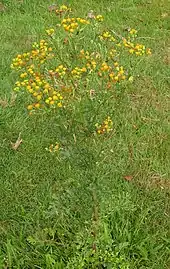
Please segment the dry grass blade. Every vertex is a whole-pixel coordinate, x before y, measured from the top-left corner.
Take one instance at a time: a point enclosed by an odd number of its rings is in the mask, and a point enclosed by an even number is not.
[[[87,14],[87,18],[92,19],[96,18],[95,17],[93,10],[89,10],[91,11]]]
[[[22,141],[21,137],[21,133],[19,133],[19,135],[15,143],[12,143],[11,141],[11,146],[13,150],[17,150],[23,141]]]
[[[5,10],[5,6],[1,1],[0,3],[0,12],[4,12]]]
[[[14,106],[15,105],[15,101],[17,96],[14,92],[12,92],[10,102],[10,106]]]
[[[57,8],[57,4],[53,4],[49,6],[48,9],[50,12],[55,11]]]
[[[7,99],[0,99],[0,106],[3,106],[1,107],[6,108],[8,106],[8,102]]]
[[[91,89],[90,92],[90,97],[92,100],[95,96],[95,90]]]
[[[0,99],[0,105],[2,108],[6,108],[6,107],[10,106],[10,107],[15,105],[15,102],[17,95],[13,92],[12,91],[10,101],[8,101],[6,97],[4,99]]]

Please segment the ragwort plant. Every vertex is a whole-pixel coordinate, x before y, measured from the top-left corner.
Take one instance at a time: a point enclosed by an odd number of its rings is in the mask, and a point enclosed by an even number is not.
[[[136,62],[135,58],[151,55],[151,50],[144,45],[137,42],[137,30],[133,29],[129,29],[124,37],[119,35],[113,30],[106,27],[104,23],[104,19],[102,15],[91,14],[83,18],[73,16],[73,12],[70,7],[63,5],[54,11],[57,22],[56,28],[49,28],[44,31],[44,35],[40,41],[34,42],[30,51],[19,54],[14,58],[11,67],[18,75],[18,79],[15,84],[14,90],[18,92],[22,91],[26,97],[26,104],[30,117],[36,113],[57,113],[60,117],[61,128],[65,128],[64,123],[67,122],[66,126],[71,129],[72,121],[74,117],[74,129],[86,138],[87,134],[97,140],[97,136],[109,138],[114,129],[114,121],[113,116],[109,111],[112,104],[112,97],[114,92],[123,90],[124,87],[133,81],[133,62]],[[127,269],[131,266],[120,253],[114,249],[111,243],[102,249],[101,234],[97,232],[96,238],[89,237],[88,247],[80,244],[76,246],[78,249],[75,256],[69,260],[67,266],[61,262],[61,268],[116,268]],[[60,139],[56,137],[57,142],[47,146],[46,150],[52,154],[60,154]],[[49,264],[49,268],[55,268],[55,260],[49,253],[46,257],[46,264]],[[27,239],[30,245],[41,245],[41,241],[33,237]],[[44,232],[45,243],[50,233]],[[81,122],[75,118],[77,114],[81,115]]]
[[[73,13],[70,7],[63,5],[58,9],[53,11],[57,14],[58,23],[56,29],[50,28],[45,30],[46,35],[38,42],[33,43],[31,50],[22,54],[18,54],[13,60],[11,67],[13,70],[18,72],[18,79],[15,84],[14,91],[23,91],[27,93],[30,103],[26,104],[30,115],[34,113],[42,113],[43,110],[49,110],[59,113],[60,110],[64,111],[62,117],[70,118],[70,114],[75,106],[79,105],[80,101],[83,104],[92,103],[92,109],[87,112],[89,120],[93,126],[90,130],[99,134],[104,134],[111,131],[113,123],[110,115],[106,114],[106,119],[100,119],[99,113],[100,107],[106,108],[106,103],[111,99],[112,93],[133,80],[133,75],[127,70],[131,70],[130,65],[123,66],[124,59],[131,55],[131,65],[135,56],[138,57],[151,54],[151,50],[144,45],[137,42],[137,30],[133,29],[129,29],[126,37],[122,37],[104,25],[104,19],[102,15],[97,15],[91,14],[84,18],[77,17],[73,17]],[[100,123],[98,121],[99,117]]]

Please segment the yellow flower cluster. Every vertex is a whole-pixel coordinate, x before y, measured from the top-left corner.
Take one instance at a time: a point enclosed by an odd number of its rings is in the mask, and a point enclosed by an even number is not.
[[[11,68],[14,69],[20,69],[25,66],[26,66],[27,62],[29,62],[30,58],[30,54],[28,51],[27,53],[19,54],[18,54],[16,58],[13,59],[13,63],[11,64]]]
[[[73,78],[78,79],[80,79],[82,77],[83,73],[86,73],[87,71],[86,67],[78,68],[80,67],[75,67],[71,72],[71,73],[73,77]]]
[[[20,69],[26,66],[28,63],[34,61],[32,60],[37,60],[42,64],[48,59],[52,58],[54,55],[54,54],[50,52],[52,52],[52,48],[47,46],[49,45],[47,43],[45,40],[41,40],[39,44],[35,42],[33,45],[33,49],[29,52],[28,52],[21,54],[17,55],[17,57],[13,59],[13,63],[11,64],[11,68],[14,69]]]
[[[100,70],[105,72],[106,71],[110,71],[111,70],[111,66],[110,66],[105,62],[103,62],[101,66]]]
[[[94,43],[91,45],[97,48],[93,53],[85,49],[85,43],[83,40],[82,49],[79,53],[76,48],[80,47],[81,43],[76,44],[76,38],[64,38],[68,41],[68,46],[64,46],[54,55],[53,50],[46,40],[40,40],[40,43],[35,42],[30,51],[22,54],[18,54],[11,64],[11,68],[19,70],[19,78],[15,85],[15,90],[25,90],[31,96],[32,102],[27,108],[31,111],[40,108],[52,108],[63,107],[63,101],[65,105],[72,100],[71,95],[74,99],[74,87],[78,88],[80,80],[81,82],[81,86],[89,84],[94,81],[91,75],[92,74],[104,83],[100,83],[108,88],[110,88],[114,84],[119,83],[126,79],[132,82],[132,76],[130,77],[121,65],[120,62],[121,51],[118,47],[126,48],[130,53],[136,55],[151,54],[151,49],[146,49],[144,45],[134,43],[134,39],[137,32],[135,29],[130,29],[128,38],[120,38],[120,41],[116,41],[111,31],[104,31],[99,37],[101,41],[105,40],[109,42],[101,46],[101,42],[98,40],[100,44]],[[62,26],[66,32],[72,33],[80,28],[78,26],[90,24],[89,20],[77,17],[73,18],[68,17],[66,18],[62,18],[60,26]],[[97,132],[100,133],[109,132],[112,128],[112,122],[109,116],[101,125],[97,125]],[[63,5],[56,12],[60,13],[70,11],[71,9]],[[48,36],[52,37],[56,31],[52,28],[45,30]],[[102,15],[98,15],[93,18],[97,21],[103,21]],[[55,46],[56,39],[52,39],[53,42]],[[76,94],[80,93],[77,89]],[[95,25],[91,24],[92,28]]]
[[[125,72],[123,66],[119,66],[118,62],[116,62],[114,63],[114,67],[113,71],[109,74],[109,76],[112,82],[117,83],[115,82],[120,82],[121,80],[125,80],[126,78]]]
[[[89,51],[85,51],[83,48],[80,52],[80,58],[83,59],[87,60],[86,63],[85,62],[87,68],[91,71],[95,69],[97,65],[97,63],[95,59],[98,58],[93,56],[95,56],[94,53],[91,53],[90,55]]]
[[[62,15],[63,13],[67,13],[72,11],[71,8],[65,5],[61,5],[58,10],[57,8],[55,11],[57,15]]]
[[[98,124],[98,123],[95,124],[96,130],[97,133],[100,134],[108,133],[112,131],[113,129],[113,123],[109,115],[103,122],[102,124]]]
[[[95,15],[95,20],[101,22],[103,22],[104,19],[102,15],[97,15],[96,17]]]
[[[30,59],[37,60],[41,63],[39,64],[43,64],[46,60],[51,58],[54,57],[54,54],[50,53],[52,52],[52,48],[50,47],[48,47],[48,43],[44,40],[41,40],[39,44],[35,42],[33,45],[33,49],[34,48],[31,52]]]
[[[116,56],[117,52],[118,51],[114,48],[112,48],[109,52],[109,57],[112,59]]]
[[[106,31],[104,32],[99,36],[100,40],[104,41],[103,40],[113,41],[114,43],[115,39],[111,34],[110,32]]]
[[[28,71],[20,74],[20,78],[25,79],[21,81],[18,81],[14,84],[17,86],[13,89],[15,90],[19,90],[23,88],[30,94],[35,101],[33,104],[28,105],[27,109],[29,110],[33,110],[35,108],[42,108],[46,106],[44,105],[50,105],[57,107],[61,107],[64,105],[62,104],[63,96],[57,91],[56,91],[54,87],[46,80],[45,79],[43,74],[42,76],[39,72],[35,72],[34,67],[33,65],[27,67]],[[30,78],[30,73],[31,71],[32,78]],[[28,77],[27,78],[27,79],[24,78]]]
[[[123,66],[119,66],[119,63],[118,62],[114,62],[113,66],[108,65],[106,62],[103,62],[100,68],[99,74],[98,72],[99,77],[103,77],[104,74],[104,78],[107,78],[108,75],[110,81],[114,83],[121,82],[119,81],[124,80],[126,79],[125,72]]]
[[[130,29],[129,32],[130,35],[135,37],[136,35],[137,37],[137,30],[135,29]]]
[[[49,28],[51,29],[47,29],[46,32],[48,36],[53,36],[55,31],[53,28]]]
[[[89,24],[91,23],[87,20],[82,18],[66,18],[62,20],[61,25],[63,26],[64,30],[71,33],[75,32],[75,30],[78,30],[79,26],[79,25],[84,24],[84,25]]]
[[[48,147],[50,148],[44,148],[51,153],[56,153],[60,148],[59,142],[58,144],[57,142],[54,144],[52,144]]]
[[[97,65],[96,61],[92,60],[90,61],[86,64],[87,68],[91,71],[96,69],[96,65]]]
[[[62,102],[63,98],[61,94],[59,93],[56,92],[58,91],[53,90],[52,93],[49,94],[49,92],[47,98],[45,99],[45,103],[49,105],[52,105],[56,107],[56,106],[60,108],[63,106]]]
[[[129,31],[129,35],[127,39],[126,38],[122,38],[122,40],[118,43],[115,45],[118,47],[122,47],[122,45],[126,48],[127,48],[130,54],[135,54],[137,56],[141,56],[145,54],[147,55],[151,55],[151,49],[147,48],[142,44],[137,43],[136,45],[132,40],[137,36],[137,30],[133,29],[130,29]],[[101,41],[105,40],[112,41],[116,41],[116,40],[109,31],[104,31],[99,37]],[[114,48],[110,53],[110,56],[113,57],[116,51]]]
[[[67,68],[62,65],[60,65],[56,67],[55,72],[54,70],[50,70],[48,71],[51,77],[55,77],[53,76],[57,77],[55,78],[59,77],[63,78],[66,74],[67,70]]]
[[[67,68],[62,65],[60,65],[55,69],[55,73],[56,71],[57,73],[60,77],[64,77],[65,73],[66,75]]]
[[[80,58],[84,58],[88,60],[90,59],[90,53],[89,52],[84,50],[83,48],[80,52]]]
[[[149,55],[150,53],[151,55],[151,51],[150,49],[146,49],[146,47],[142,44],[138,44],[138,43],[136,44],[125,38],[123,40],[123,44],[125,48],[127,48],[130,54],[135,54],[137,56],[141,56],[145,54]]]

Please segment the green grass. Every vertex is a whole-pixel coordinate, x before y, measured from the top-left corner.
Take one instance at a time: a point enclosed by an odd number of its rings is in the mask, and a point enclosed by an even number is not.
[[[139,1],[135,0],[101,1],[69,1],[76,13],[85,16],[91,9],[104,15],[106,24],[120,34],[125,33],[125,28],[129,27],[138,29],[141,42],[152,49],[153,56],[140,59],[131,71],[135,81],[114,92],[112,103],[107,103],[101,108],[100,113],[95,119],[99,121],[109,114],[112,116],[114,131],[110,139],[104,139],[100,136],[92,137],[88,133],[84,136],[81,124],[85,123],[88,128],[90,113],[94,108],[91,102],[86,103],[80,102],[70,116],[72,120],[71,126],[61,113],[55,114],[51,113],[29,116],[26,107],[25,94],[18,94],[14,106],[0,107],[0,268],[81,268],[116,268],[125,269],[130,268],[166,269],[170,268],[169,251],[170,247],[169,220],[170,185],[169,180],[168,124],[169,56],[168,43],[170,38],[167,13],[168,1]],[[0,12],[0,30],[1,34],[0,47],[0,100],[10,100],[11,94],[16,78],[10,67],[11,62],[16,54],[29,50],[33,42],[39,40],[44,34],[45,29],[58,24],[58,19],[48,12],[48,6],[53,3],[41,0],[25,1],[1,1],[5,7],[5,11]],[[60,141],[63,149],[59,155],[52,155],[44,149],[56,141]],[[11,149],[11,141],[15,142],[20,132],[23,142],[17,151]],[[132,176],[131,182],[126,181],[124,176]],[[90,255],[93,248],[95,255]],[[82,267],[83,261],[87,265]]]

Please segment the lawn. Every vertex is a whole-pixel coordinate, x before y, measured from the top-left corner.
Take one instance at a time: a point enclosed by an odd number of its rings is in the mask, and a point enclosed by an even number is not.
[[[66,105],[57,105],[57,109],[32,108],[30,93],[23,91],[13,91],[18,77],[17,72],[11,68],[11,64],[16,55],[29,51],[33,43],[44,39],[52,40],[58,53],[50,62],[54,66],[60,59],[67,61],[69,52],[72,58],[68,64],[70,69],[78,63],[75,54],[78,49],[92,51],[100,49],[99,59],[107,54],[103,41],[97,41],[92,27],[87,25],[75,36],[60,30],[59,24],[62,19],[51,10],[53,2],[45,0],[0,0],[0,86],[0,258],[0,268],[73,269],[101,268],[114,269],[170,269],[170,218],[169,143],[168,109],[170,69],[170,51],[168,47],[170,39],[170,28],[168,24],[168,0],[129,0],[109,1],[93,0],[63,1],[73,9],[70,17],[81,17],[93,21],[93,13],[103,15],[105,21],[96,23],[96,32],[101,26],[104,32],[110,30],[120,39],[128,34],[131,29],[136,29],[138,33],[137,41],[151,49],[151,55],[135,56],[125,52],[120,52],[122,65],[128,68],[127,80],[110,86],[110,82],[105,84],[102,74],[95,75],[91,69],[87,80],[80,72],[74,81],[68,80],[73,85],[74,91],[68,94]],[[46,30],[54,28],[56,32],[56,44]],[[63,5],[62,1],[56,1],[58,6]],[[17,138],[22,139],[21,143],[16,144]],[[110,126],[104,129],[110,119]],[[44,106],[49,106],[50,98]]]

